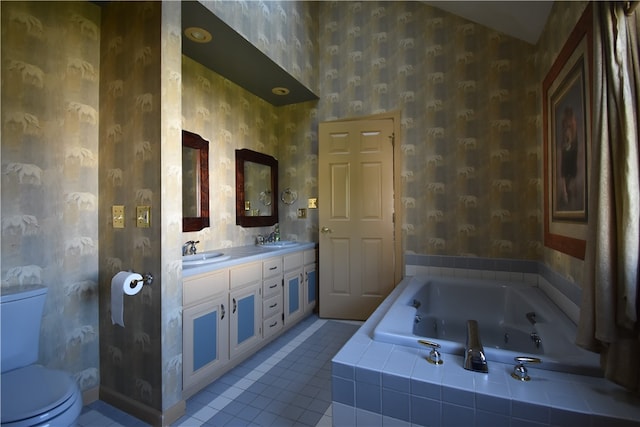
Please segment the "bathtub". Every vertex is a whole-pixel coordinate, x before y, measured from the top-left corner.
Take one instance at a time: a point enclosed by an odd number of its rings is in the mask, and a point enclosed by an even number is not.
[[[530,367],[593,376],[602,376],[598,355],[574,345],[576,326],[537,286],[514,282],[430,276],[414,276],[374,329],[373,340],[412,347],[426,348],[417,342],[423,338],[440,344],[440,349],[446,364],[446,354],[464,355],[466,342],[467,320],[478,320],[480,336],[490,370],[492,361],[513,364],[515,356],[527,356],[540,358],[543,362]]]

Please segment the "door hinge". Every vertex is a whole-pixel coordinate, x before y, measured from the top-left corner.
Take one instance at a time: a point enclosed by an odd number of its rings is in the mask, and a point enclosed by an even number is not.
[[[390,140],[392,144],[392,146],[395,146],[395,133],[392,133],[389,137]]]

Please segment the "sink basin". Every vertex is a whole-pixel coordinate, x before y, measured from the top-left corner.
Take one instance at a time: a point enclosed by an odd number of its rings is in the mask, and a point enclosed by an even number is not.
[[[286,248],[293,247],[299,244],[299,242],[295,241],[284,241],[280,240],[282,241],[268,242],[258,246],[263,247],[269,249],[281,249]]]
[[[204,253],[192,255],[187,255],[182,257],[183,267],[195,266],[227,260],[231,257],[229,255],[225,255],[221,252],[204,252]]]

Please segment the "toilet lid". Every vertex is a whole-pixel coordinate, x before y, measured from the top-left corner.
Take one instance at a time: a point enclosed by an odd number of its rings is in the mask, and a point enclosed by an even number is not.
[[[34,417],[49,411],[65,402],[78,390],[76,385],[68,374],[64,372],[45,368],[39,365],[29,365],[29,366],[2,373],[1,382],[1,423],[7,423],[22,420]]]

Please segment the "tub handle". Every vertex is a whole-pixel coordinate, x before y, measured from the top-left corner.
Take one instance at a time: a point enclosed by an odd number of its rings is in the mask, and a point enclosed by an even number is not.
[[[543,361],[540,359],[535,357],[523,356],[519,356],[514,358],[514,360],[519,363],[515,366],[511,376],[515,379],[521,381],[528,381],[531,379],[526,368],[525,363],[540,363]]]
[[[418,343],[426,346],[431,347],[431,351],[426,359],[430,363],[435,365],[439,365],[443,364],[443,360],[441,354],[437,349],[441,347],[440,344],[431,341],[423,340],[418,340]]]

